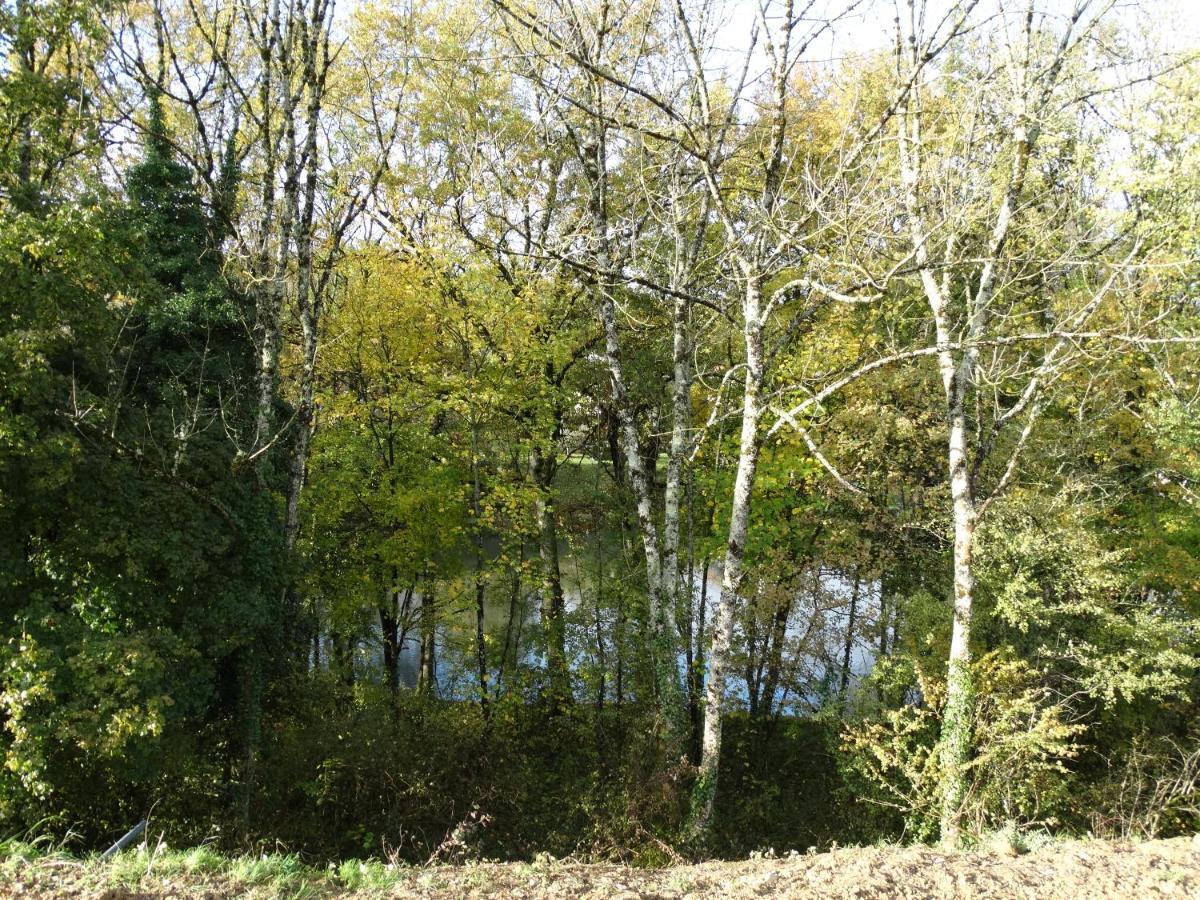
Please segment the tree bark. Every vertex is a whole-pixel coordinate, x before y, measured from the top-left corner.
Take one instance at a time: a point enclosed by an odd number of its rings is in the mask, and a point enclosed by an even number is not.
[[[420,628],[421,632],[420,659],[418,678],[418,691],[428,695],[436,695],[436,604],[434,596],[434,585],[431,579],[427,579],[424,592],[421,599]]]
[[[724,562],[722,585],[710,651],[705,701],[705,714],[700,765],[693,795],[691,829],[695,836],[704,835],[711,819],[717,786],[721,746],[725,683],[731,658],[735,614],[744,573],[743,560],[749,521],[751,498],[759,454],[758,424],[761,413],[759,399],[763,376],[763,350],[761,312],[761,283],[757,277],[748,277],[744,300],[744,330],[746,366],[739,451]]]
[[[786,627],[792,611],[793,599],[790,593],[787,599],[780,602],[773,616],[772,627],[769,639],[769,647],[764,649],[765,654],[769,649],[766,676],[761,694],[762,698],[765,702],[765,708],[760,710],[762,716],[770,716],[773,711],[775,697],[782,677],[784,647],[786,639]]]
[[[399,640],[400,624],[398,612],[399,602],[398,598],[399,592],[395,580],[396,576],[394,572],[392,582],[385,592],[384,602],[378,607],[382,639],[382,650],[384,667],[387,678],[389,689],[394,692],[399,688],[399,665],[400,649]]]
[[[605,358],[611,382],[613,406],[618,423],[625,465],[633,491],[646,568],[648,625],[650,630],[648,650],[652,672],[655,705],[668,727],[674,718],[672,707],[680,697],[675,669],[673,646],[662,596],[663,569],[656,526],[654,520],[650,477],[646,468],[637,427],[630,404],[620,356],[620,341],[611,286],[598,279],[596,287],[597,302],[605,336]],[[603,272],[608,270],[607,251],[602,251],[602,262],[597,265]],[[606,228],[602,217],[596,228]]]
[[[514,634],[514,625],[520,613],[518,606],[521,594],[521,566],[524,560],[524,541],[520,541],[515,564],[511,566],[509,592],[509,602],[504,643],[499,663],[496,690],[497,699],[499,698],[501,686],[506,680],[511,647],[514,669],[518,663],[520,651],[519,642],[519,633]]]
[[[844,699],[848,687],[851,669],[851,661],[854,642],[857,610],[861,586],[860,572],[856,567],[849,606],[846,633],[843,651],[839,692]]]
[[[669,734],[679,734],[682,723],[682,698],[675,656],[675,641],[663,594],[664,569],[658,533],[653,512],[652,481],[645,464],[642,444],[631,404],[623,366],[612,279],[613,262],[609,238],[608,175],[608,130],[605,80],[593,73],[590,79],[591,129],[579,149],[589,189],[588,206],[594,267],[593,286],[595,300],[604,333],[605,359],[611,382],[612,401],[634,497],[645,559],[649,640],[646,648],[651,666],[653,699],[659,721]],[[599,65],[604,64],[611,24],[607,6],[603,6],[595,26],[595,44],[584,52]],[[676,504],[675,545],[677,553],[678,471],[673,495]]]
[[[705,641],[707,633],[707,610],[708,571],[712,561],[706,557],[702,562],[703,567],[698,595],[696,601],[695,632],[693,657],[689,666],[688,687],[689,718],[691,726],[690,757],[693,763],[698,765],[701,756],[703,735],[702,695],[705,689],[705,674],[706,660]]]
[[[965,767],[969,758],[972,736],[973,689],[971,672],[970,635],[974,584],[972,563],[976,513],[969,475],[966,452],[966,422],[961,398],[951,409],[948,458],[954,522],[953,575],[953,623],[948,668],[946,706],[943,714],[941,748],[943,775],[941,821],[941,841],[945,846],[957,846],[960,841],[960,813],[965,791]]]
[[[305,179],[303,192],[294,227],[297,269],[296,282],[296,306],[301,329],[301,362],[294,442],[292,448],[285,520],[285,541],[288,551],[294,549],[299,529],[299,503],[306,477],[309,444],[315,425],[314,393],[322,300],[313,278],[314,255],[313,250],[316,195],[319,172],[318,136],[328,65],[328,5],[325,0],[315,0],[310,21],[305,24],[302,41],[302,83],[308,99],[304,117],[305,137],[301,157]],[[295,211],[299,185],[296,177],[288,207]],[[294,166],[294,126],[288,124],[292,137],[289,149],[289,165]]]

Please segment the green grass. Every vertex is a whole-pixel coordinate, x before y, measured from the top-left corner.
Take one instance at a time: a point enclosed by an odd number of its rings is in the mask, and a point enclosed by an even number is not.
[[[70,835],[58,842],[47,836],[32,837],[28,834],[0,839],[0,874],[7,880],[18,868],[40,860],[61,859],[70,859],[69,855],[63,848]]]
[[[277,853],[226,857],[206,845],[179,851],[159,844],[149,843],[124,852],[109,860],[94,857],[86,861],[86,866],[107,884],[134,886],[144,882],[184,877],[204,880],[232,882],[245,887],[269,888],[272,893],[289,895],[315,888],[338,886],[329,873],[307,865],[295,854]]]
[[[226,856],[208,845],[174,850],[153,835],[148,841],[108,859],[97,856],[71,857],[49,841],[14,838],[0,840],[0,880],[11,879],[21,871],[34,869],[52,859],[69,865],[77,884],[88,890],[108,887],[151,888],[163,882],[186,880],[196,885],[209,884],[254,895],[287,898],[325,896],[345,890],[382,894],[405,876],[406,868],[374,860],[349,859],[324,869],[305,864],[298,855],[290,853],[267,853]]]
[[[336,869],[337,878],[341,885],[352,890],[386,889],[396,881],[396,867],[385,864],[378,860],[361,861],[356,859],[350,859],[342,862]]]
[[[33,843],[17,839],[7,839],[0,842],[0,873],[7,877],[11,876],[14,871],[21,866],[42,858],[45,854],[41,848]]]
[[[1000,828],[980,835],[968,844],[969,848],[1020,855],[1036,851],[1069,839],[1063,836],[1057,836],[1044,829],[1021,830],[1015,823],[1010,823]]]

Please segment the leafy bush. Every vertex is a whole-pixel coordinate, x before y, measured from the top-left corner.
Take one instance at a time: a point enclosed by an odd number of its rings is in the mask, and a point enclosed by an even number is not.
[[[1023,827],[1055,824],[1068,792],[1067,761],[1075,756],[1082,726],[1071,723],[1068,705],[1041,684],[1038,674],[1025,663],[994,651],[973,663],[976,692],[971,721],[975,752],[967,767],[963,829],[976,837],[1014,822]],[[865,799],[895,811],[901,817],[906,835],[919,841],[937,836],[943,774],[937,744],[945,687],[916,668],[910,670],[919,687],[921,701],[879,711],[874,717],[847,725],[843,735],[843,763],[849,779],[862,787]],[[881,670],[879,678],[896,677],[896,673]]]

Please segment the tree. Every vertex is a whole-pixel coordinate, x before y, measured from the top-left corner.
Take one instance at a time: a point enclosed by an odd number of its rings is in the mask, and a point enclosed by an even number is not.
[[[947,421],[947,469],[954,517],[954,608],[946,705],[942,724],[943,804],[940,833],[947,844],[959,842],[958,817],[964,794],[963,771],[970,754],[971,658],[975,531],[983,512],[1011,483],[1055,381],[1084,360],[1094,366],[1095,345],[1079,343],[1110,332],[1136,342],[1156,316],[1134,302],[1112,303],[1116,290],[1130,286],[1126,264],[1139,253],[1139,243],[1126,246],[1102,212],[1108,195],[1087,175],[1097,135],[1089,131],[1085,105],[1094,94],[1112,87],[1088,82],[1078,69],[1110,6],[1082,1],[1060,23],[1032,2],[1017,14],[1002,10],[999,28],[976,44],[976,61],[956,67],[945,94],[930,89],[919,74],[931,40],[920,30],[925,11],[913,3],[897,35],[898,65],[915,86],[897,118],[900,176],[911,253],[929,311]],[[988,467],[994,451],[1002,448],[1007,456],[1000,468]],[[1016,437],[1004,445],[1009,429]]]

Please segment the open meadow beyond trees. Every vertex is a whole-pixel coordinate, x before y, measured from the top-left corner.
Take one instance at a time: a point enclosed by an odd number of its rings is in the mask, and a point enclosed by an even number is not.
[[[405,896],[1200,896],[1200,455],[1200,11],[1180,0],[0,0],[0,894],[139,896],[379,892]]]

